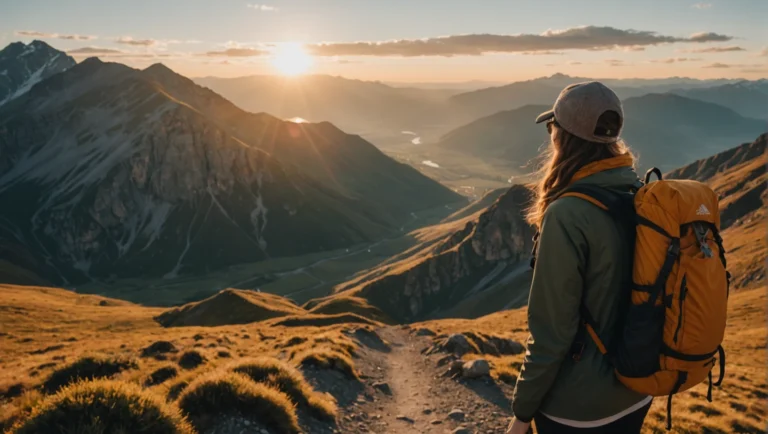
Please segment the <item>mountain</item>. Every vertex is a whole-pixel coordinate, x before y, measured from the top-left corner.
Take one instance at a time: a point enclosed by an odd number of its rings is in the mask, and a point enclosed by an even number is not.
[[[338,125],[344,130],[357,133],[375,142],[378,146],[407,141],[401,131],[414,131],[423,134],[442,125],[451,125],[452,115],[446,111],[445,101],[453,92],[442,90],[394,87],[378,82],[370,82],[323,75],[311,75],[302,77],[254,76],[235,78],[208,77],[196,79],[196,83],[209,88],[225,97],[246,111],[255,112],[267,112],[285,119],[298,117],[311,121],[326,120]]]
[[[741,81],[712,87],[689,89],[678,89],[670,92],[687,97],[717,104],[727,107],[744,116],[751,117],[764,120],[768,119],[768,80],[764,79],[755,81]]]
[[[0,250],[11,253],[10,262],[57,282],[80,282],[92,277],[176,276],[181,272],[201,273],[232,264],[323,251],[372,241],[401,228],[414,211],[459,200],[459,196],[406,165],[395,162],[360,137],[347,135],[329,123],[303,124],[282,121],[270,115],[243,112],[227,100],[158,64],[141,71],[91,58],[38,84],[30,91],[0,108],[0,205],[5,211],[0,219]]]
[[[640,157],[640,166],[647,167],[655,165],[667,171],[693,160],[721,151],[723,143],[741,142],[768,130],[768,123],[756,119],[746,118],[724,107],[672,94],[649,94],[641,97],[629,98],[623,101],[625,116],[625,128],[622,135],[625,140]],[[436,146],[461,151],[469,155],[490,160],[501,158],[510,162],[511,169],[524,166],[539,155],[541,144],[548,140],[545,127],[534,123],[535,117],[550,106],[537,106],[526,106],[514,110],[504,111],[482,118],[448,133],[437,142]]]
[[[520,186],[513,186],[488,207],[464,218],[420,231],[413,235],[423,240],[423,244],[364,273],[359,274],[352,280],[336,287],[335,294],[329,298],[353,296],[364,299],[395,320],[408,322],[420,319],[453,316],[477,316],[495,311],[506,306],[524,304],[526,291],[521,292],[520,281],[527,281],[530,275],[528,261],[532,243],[532,229],[525,221],[523,211],[531,199],[530,189]]]
[[[450,102],[455,109],[472,113],[476,118],[490,115],[500,111],[510,110],[533,104],[551,105],[564,87],[574,83],[596,80],[604,83],[612,88],[622,99],[640,96],[650,93],[663,93],[675,90],[679,91],[725,85],[736,80],[701,80],[675,77],[663,79],[606,79],[568,76],[560,73],[551,76],[522,81],[500,86],[481,89],[456,95],[450,98]]]
[[[41,41],[36,40],[28,44],[16,42],[10,44],[0,51],[0,106],[9,101],[25,93],[34,85],[40,81],[74,66],[75,62],[73,58]]]

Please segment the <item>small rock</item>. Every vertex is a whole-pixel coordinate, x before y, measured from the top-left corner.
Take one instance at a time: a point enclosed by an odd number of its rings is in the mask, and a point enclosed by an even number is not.
[[[462,334],[451,334],[442,346],[445,351],[449,352],[462,356],[472,350],[472,346],[466,336]]]
[[[251,422],[250,421],[246,419],[247,420],[243,420],[243,424],[246,426],[250,426],[251,424]]]
[[[471,431],[465,427],[459,427],[454,430],[453,430],[451,434],[471,434]]]
[[[448,415],[448,417],[454,420],[460,421],[464,421],[465,417],[465,412],[459,409],[453,409]]]
[[[437,425],[442,424],[442,420],[436,419],[434,419],[430,421],[430,424],[435,425]]]
[[[432,413],[434,411],[430,408],[427,408],[422,411],[423,414],[428,415]]]
[[[397,415],[396,418],[398,420],[405,421],[405,422],[413,424],[415,421],[412,419],[404,415]]]
[[[373,387],[378,390],[387,395],[392,395],[392,392],[390,386],[385,382],[377,382],[372,384],[372,388]]]
[[[462,374],[464,378],[476,378],[486,376],[490,374],[490,365],[487,360],[483,359],[476,359],[467,362],[463,364],[462,369]]]

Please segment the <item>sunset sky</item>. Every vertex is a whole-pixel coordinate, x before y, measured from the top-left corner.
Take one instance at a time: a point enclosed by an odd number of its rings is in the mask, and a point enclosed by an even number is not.
[[[729,77],[768,78],[768,0],[671,1],[659,0],[632,1],[426,0],[112,0],[3,0],[0,17],[0,44],[41,39],[81,60],[91,55],[141,68],[160,61],[186,76],[233,76],[280,73],[323,73],[367,80],[429,82],[522,80],[560,72],[572,75],[608,78],[686,76],[702,78]]]

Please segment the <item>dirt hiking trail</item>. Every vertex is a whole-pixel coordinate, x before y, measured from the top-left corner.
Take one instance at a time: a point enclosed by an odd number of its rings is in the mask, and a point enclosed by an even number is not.
[[[380,433],[395,434],[436,433],[504,433],[511,416],[511,401],[512,387],[503,383],[498,383],[487,376],[476,379],[454,379],[444,375],[448,369],[448,365],[438,366],[438,361],[446,356],[443,352],[425,356],[423,352],[433,344],[428,337],[414,336],[407,328],[394,326],[377,329],[377,334],[389,344],[389,348],[371,348],[361,344],[360,357],[355,360],[365,387],[353,402],[341,408],[339,433]]]

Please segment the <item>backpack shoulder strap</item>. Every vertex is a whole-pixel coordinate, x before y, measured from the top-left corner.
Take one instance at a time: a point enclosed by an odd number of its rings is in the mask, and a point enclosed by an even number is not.
[[[599,186],[585,184],[571,186],[557,197],[576,197],[584,200],[607,212],[616,220],[627,218],[629,213],[628,202],[622,198],[621,194]],[[570,351],[572,358],[576,361],[580,360],[585,346],[586,334],[595,344],[602,355],[610,357],[608,349],[598,334],[598,324],[587,308],[585,302],[586,294],[583,294],[579,309],[582,326],[578,330]],[[634,218],[629,221],[634,222]]]

